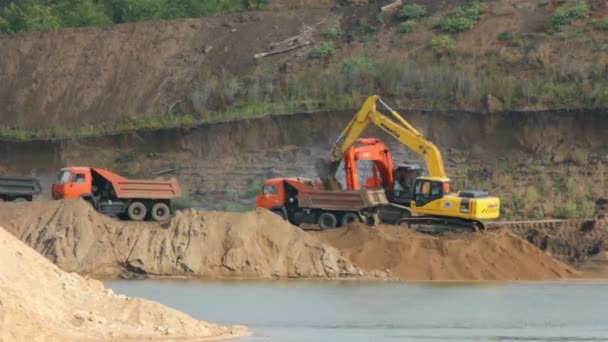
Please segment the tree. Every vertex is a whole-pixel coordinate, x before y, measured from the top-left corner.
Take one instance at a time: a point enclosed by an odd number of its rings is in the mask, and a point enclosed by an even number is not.
[[[61,2],[54,7],[54,12],[57,16],[60,22],[62,27],[75,27],[98,26],[108,26],[112,24],[112,20],[106,13],[102,4],[93,2],[92,0],[68,0]]]

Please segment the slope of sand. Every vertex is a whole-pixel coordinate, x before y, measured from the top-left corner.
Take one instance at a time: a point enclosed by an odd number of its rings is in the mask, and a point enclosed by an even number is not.
[[[199,340],[243,336],[248,334],[246,327],[223,327],[196,320],[187,315],[154,302],[114,294],[111,290],[106,290],[101,282],[84,278],[76,274],[64,272],[0,227],[0,310],[0,341],[48,341],[137,340],[175,340],[194,339]]]
[[[96,212],[81,200],[22,203],[3,203],[0,207],[0,217],[7,230],[25,242],[64,270],[99,277],[115,277],[125,272],[167,276],[186,276],[216,278],[224,277],[279,278],[334,278],[365,275],[358,268],[343,258],[338,250],[317,240],[309,234],[287,223],[271,212],[263,210],[243,214],[218,212],[188,211],[180,212],[169,222],[162,224],[151,222],[130,222],[111,219]]]
[[[388,270],[391,276],[404,280],[438,280],[453,281],[476,280],[539,280],[577,277],[577,272],[565,264],[553,258],[526,241],[505,230],[496,233],[476,234],[462,234],[440,238],[409,231],[403,227],[387,226],[372,228],[362,225],[352,225],[345,229],[317,233],[318,238],[341,250],[348,259],[362,268]]]

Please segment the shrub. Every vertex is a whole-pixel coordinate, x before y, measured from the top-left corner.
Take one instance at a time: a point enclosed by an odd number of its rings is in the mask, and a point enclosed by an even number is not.
[[[331,43],[326,43],[314,49],[310,52],[309,57],[313,59],[318,59],[327,58],[335,54],[335,49],[333,44]]]
[[[599,30],[608,31],[608,18],[604,18],[603,20],[598,20],[593,22],[593,27],[597,30]],[[1,28],[1,24],[0,22],[0,26]],[[1,23],[1,19],[0,21]]]
[[[380,73],[378,64],[370,58],[360,56],[358,57],[350,57],[345,59],[342,64],[342,73],[344,76],[346,86],[346,90],[361,93],[371,92],[374,91],[373,87]]]
[[[589,17],[590,13],[590,8],[588,4],[585,0],[573,0],[570,7],[566,9],[562,8],[557,9],[554,13],[551,19],[551,24],[555,30],[560,30],[571,23],[576,20],[583,19]]]
[[[407,21],[406,21],[400,24],[398,32],[403,34],[405,33],[409,33],[413,31],[417,28],[417,24],[413,21],[411,20]]]
[[[337,27],[331,27],[324,32],[323,35],[326,39],[336,40],[341,37],[342,33],[340,29]]]
[[[479,21],[481,14],[482,10],[482,6],[478,3],[474,3],[467,7],[458,7],[442,22],[439,25],[441,29],[447,32],[453,33],[457,33],[464,32],[469,30]]]
[[[431,46],[434,52],[440,55],[444,55],[449,54],[451,53],[456,44],[456,41],[452,38],[448,36],[439,36],[441,37],[436,37],[432,39],[431,44]]]
[[[108,26],[112,24],[112,20],[105,12],[103,6],[99,3],[95,3],[91,0],[85,0],[79,1],[71,0],[69,1],[61,2],[53,8],[53,11],[58,17],[62,27],[75,27],[98,26]]]
[[[577,212],[576,203],[571,199],[569,199],[566,203],[561,206],[560,206],[555,209],[554,216],[555,218],[564,219],[573,219],[577,217]]]
[[[406,21],[408,20],[415,19],[423,17],[427,15],[427,9],[424,5],[412,4],[404,6],[398,11],[397,16],[398,19]]]
[[[5,32],[34,31],[48,31],[59,27],[59,23],[57,19],[53,14],[48,6],[37,4],[21,3],[18,5],[15,3],[11,3],[10,5],[2,9],[0,14],[9,25],[3,24],[7,27]]]
[[[497,39],[500,41],[509,41],[513,38],[511,33],[507,31],[503,31],[497,35]]]

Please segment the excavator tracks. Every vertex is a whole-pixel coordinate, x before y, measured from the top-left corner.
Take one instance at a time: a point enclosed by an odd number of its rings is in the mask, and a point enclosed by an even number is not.
[[[396,223],[401,226],[409,228],[421,233],[440,236],[446,233],[482,232],[486,230],[484,223],[480,221],[475,221],[450,218],[426,216],[415,216],[411,217],[403,218]]]

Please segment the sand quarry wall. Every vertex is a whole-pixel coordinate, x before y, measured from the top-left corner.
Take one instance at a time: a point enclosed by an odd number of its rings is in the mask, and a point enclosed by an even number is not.
[[[48,141],[4,142],[0,145],[0,168],[12,173],[55,174],[59,168],[67,165],[95,163],[99,167],[113,167],[119,157],[128,153],[150,155],[166,153],[186,153],[191,160],[222,160],[228,157],[236,159],[245,158],[253,152],[281,147],[292,146],[310,150],[311,155],[323,154],[356,112],[352,111],[308,113],[268,116],[263,118],[242,120],[204,125],[197,127],[134,132],[107,136],[75,139],[61,139]],[[582,151],[586,154],[592,153],[602,156],[608,155],[608,136],[604,133],[608,128],[608,113],[604,110],[580,111],[514,112],[487,114],[457,111],[451,112],[432,112],[402,111],[405,117],[446,153],[451,149],[471,153],[479,158],[493,160],[523,153],[558,162],[572,160]],[[408,149],[379,130],[372,127],[366,131],[365,136],[377,136],[389,143],[393,152],[404,152]]]
[[[0,341],[49,341],[136,340],[193,340],[200,341],[212,338],[219,338],[243,336],[249,333],[245,327],[224,327],[193,319],[187,315],[154,302],[114,294],[110,289],[106,290],[101,282],[91,279],[86,279],[74,273],[66,273],[0,227],[0,320]]]
[[[22,203],[3,203],[0,207],[0,218],[6,229],[63,269],[97,277],[116,277],[122,274],[131,274],[212,278],[310,278],[323,279],[346,278],[394,278],[404,280],[534,280],[576,277],[578,273],[565,264],[552,258],[529,243],[508,232],[440,238],[423,235],[392,227],[371,228],[360,226],[319,233],[306,232],[290,225],[268,211],[260,210],[243,214],[232,213],[193,211],[179,212],[175,218],[164,224],[117,221],[98,214],[80,200]]]

